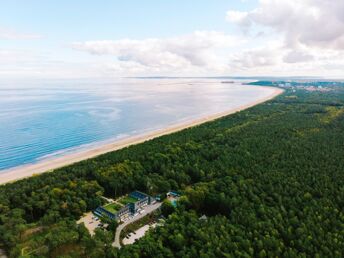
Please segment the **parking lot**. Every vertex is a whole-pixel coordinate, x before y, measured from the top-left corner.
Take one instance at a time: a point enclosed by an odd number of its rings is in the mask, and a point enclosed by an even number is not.
[[[95,235],[94,234],[95,229],[101,226],[101,221],[97,218],[96,218],[92,212],[90,212],[88,213],[78,221],[77,222],[78,224],[83,223],[85,224],[85,226],[89,231],[91,235]]]
[[[144,226],[135,231],[136,232],[131,233],[124,238],[122,242],[123,242],[123,245],[133,244],[135,241],[143,237],[147,231],[151,228],[157,227],[155,226],[158,224],[154,223],[150,223],[152,224],[146,225]]]
[[[124,227],[125,227],[129,224],[134,222],[140,219],[150,213],[153,212],[159,208],[160,208],[161,204],[160,202],[158,203],[156,203],[146,206],[144,210],[136,214],[129,220],[121,224],[117,227],[115,236],[115,240],[112,245],[118,248],[122,247],[121,246],[120,241],[120,234]]]

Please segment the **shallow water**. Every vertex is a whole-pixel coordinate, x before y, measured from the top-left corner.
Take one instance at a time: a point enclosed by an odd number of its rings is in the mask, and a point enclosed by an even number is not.
[[[221,112],[253,102],[271,94],[273,89],[244,86],[239,81],[234,84],[214,83],[217,81],[193,80],[123,80],[116,82],[89,82],[67,81],[43,83],[38,82],[10,84],[0,83],[0,170],[12,168],[23,164],[34,163],[40,160],[57,156],[73,151],[88,144],[94,144],[111,139],[118,139],[165,127],[180,122],[210,114]]]

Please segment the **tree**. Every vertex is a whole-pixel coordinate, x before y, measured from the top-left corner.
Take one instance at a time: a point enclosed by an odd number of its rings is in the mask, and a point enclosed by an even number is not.
[[[169,200],[165,199],[162,204],[161,207],[161,211],[164,216],[167,217],[175,211],[175,208]]]

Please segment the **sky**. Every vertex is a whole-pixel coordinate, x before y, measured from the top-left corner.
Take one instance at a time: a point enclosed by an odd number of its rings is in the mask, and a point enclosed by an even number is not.
[[[95,0],[2,0],[0,8],[0,78],[95,78],[135,76],[312,76],[344,78],[344,0],[200,0],[129,0],[123,1]]]

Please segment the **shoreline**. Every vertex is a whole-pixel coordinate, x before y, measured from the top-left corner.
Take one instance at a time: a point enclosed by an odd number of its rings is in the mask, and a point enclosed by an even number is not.
[[[37,163],[25,165],[1,171],[0,176],[0,185],[37,175],[47,172],[51,172],[56,169],[63,167],[85,160],[93,158],[106,153],[114,151],[151,140],[155,138],[177,132],[189,128],[233,114],[273,99],[284,92],[284,90],[275,87],[259,86],[258,87],[273,89],[274,91],[266,97],[257,100],[251,103],[235,108],[230,109],[226,111],[193,119],[187,122],[178,123],[172,126],[138,135],[133,136],[108,143],[81,151],[46,160],[42,160]]]

